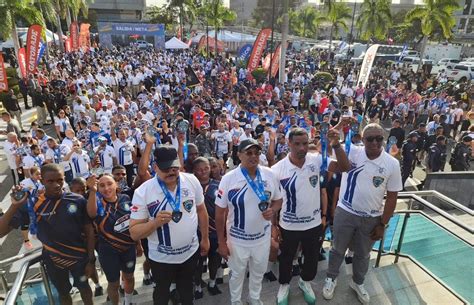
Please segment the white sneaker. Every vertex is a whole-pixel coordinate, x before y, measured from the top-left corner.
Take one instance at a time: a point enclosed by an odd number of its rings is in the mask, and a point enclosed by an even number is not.
[[[326,278],[325,281],[325,283],[323,287],[323,295],[324,299],[329,300],[330,300],[333,298],[335,289],[337,285],[337,279]]]
[[[299,287],[302,291],[304,296],[304,298],[307,304],[315,304],[316,302],[316,298],[310,282],[309,281],[305,281],[300,278],[299,281]]]
[[[289,284],[281,284],[279,287],[278,293],[277,296],[277,305],[288,305],[289,289],[290,288]]]
[[[359,285],[354,282],[353,279],[351,279],[349,284],[350,286],[356,293],[360,302],[363,304],[369,304],[370,300],[370,297],[368,293],[365,288],[364,284]]]
[[[252,305],[263,305],[263,302],[259,299],[255,299],[249,298],[249,304]]]

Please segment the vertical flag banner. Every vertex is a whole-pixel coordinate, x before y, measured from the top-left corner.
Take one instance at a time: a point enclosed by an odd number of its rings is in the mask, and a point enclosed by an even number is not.
[[[65,50],[68,54],[69,53],[72,51],[72,45],[70,37],[67,37],[65,41]]]
[[[408,47],[406,44],[403,47],[403,48],[402,52],[401,52],[399,57],[397,61],[397,63],[400,63],[402,61],[403,57],[407,55],[407,51]]]
[[[365,87],[367,82],[369,78],[370,72],[378,49],[380,45],[378,44],[373,44],[375,45],[370,46],[367,51],[364,57],[359,76],[358,83],[362,82],[362,86]]]
[[[79,47],[79,37],[78,26],[77,22],[72,22],[70,25],[70,29],[71,49],[73,51],[77,51]],[[62,36],[60,39],[61,39],[62,42]]]
[[[269,67],[270,69],[271,60],[271,56],[272,56],[269,52],[264,59],[263,62],[262,66],[264,70],[268,71]]]
[[[27,77],[26,68],[26,52],[25,48],[20,48],[18,52],[18,62],[22,78],[26,78]]]
[[[29,27],[27,35],[26,52],[26,75],[34,74],[36,70],[37,65],[37,61],[40,50],[41,37],[42,27],[41,25],[33,25]]]
[[[281,44],[279,44],[276,49],[274,54],[272,58],[271,69],[271,76],[269,77],[276,77],[279,67],[280,58],[281,48]],[[287,44],[288,46],[288,43]]]
[[[90,47],[90,34],[89,27],[90,29],[90,24],[86,23],[82,23],[80,26],[79,41],[79,47],[84,51],[89,51]]]
[[[38,65],[40,61],[42,56],[44,55],[46,44],[42,41],[40,41],[40,46],[38,54],[38,58],[37,59],[36,65]]]
[[[238,57],[241,61],[245,61],[249,57],[251,52],[252,52],[252,44],[244,44],[246,45],[242,46],[239,52]]]
[[[6,70],[4,64],[3,53],[0,52],[0,92],[4,91],[8,91],[8,83]]]
[[[267,43],[267,41],[271,34],[271,29],[265,28],[260,31],[253,45],[252,52],[249,59],[248,66],[247,65],[248,72],[252,72],[254,70],[258,67],[261,60],[262,55]]]

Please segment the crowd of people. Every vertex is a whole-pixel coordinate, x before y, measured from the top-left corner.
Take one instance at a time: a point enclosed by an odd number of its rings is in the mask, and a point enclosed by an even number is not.
[[[322,294],[325,299],[333,299],[340,267],[344,259],[354,266],[350,285],[361,303],[369,303],[370,297],[364,285],[373,243],[382,237],[396,206],[398,192],[405,189],[407,180],[417,166],[428,173],[446,170],[467,171],[473,158],[474,116],[472,83],[450,84],[442,74],[432,78],[395,63],[375,63],[366,86],[357,82],[358,68],[347,63],[335,66],[321,54],[291,52],[283,83],[273,79],[259,82],[230,57],[206,57],[194,51],[166,52],[129,48],[93,48],[89,53],[77,52],[52,57],[40,66],[39,72],[19,82],[25,108],[36,107],[37,119],[27,128],[21,121],[22,109],[12,89],[3,104],[6,110],[1,117],[7,124],[4,148],[14,181],[10,207],[0,219],[0,237],[15,229],[21,229],[25,248],[32,250],[31,237],[42,242],[44,261],[62,304],[72,304],[70,293],[73,285],[79,290],[84,304],[93,304],[93,295],[103,294],[95,268],[97,258],[108,282],[107,293],[112,304],[133,304],[135,285],[134,275],[137,258],[144,254],[144,285],[154,285],[153,304],[181,303],[187,305],[203,297],[202,270],[208,270],[207,294],[220,295],[224,269],[229,268],[230,303],[242,304],[243,281],[249,277],[249,304],[261,304],[260,295],[263,279],[281,283],[276,297],[279,305],[288,304],[291,276],[299,276],[298,285],[308,303],[313,304],[316,299],[311,283],[316,274],[326,228],[332,232],[327,275]],[[48,134],[46,125],[54,125],[53,133]],[[94,281],[95,293],[91,290],[88,279]],[[278,263],[278,279],[272,270]]]

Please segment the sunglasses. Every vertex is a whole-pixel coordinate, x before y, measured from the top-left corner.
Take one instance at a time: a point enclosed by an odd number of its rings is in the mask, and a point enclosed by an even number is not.
[[[384,138],[384,137],[380,135],[378,136],[371,136],[365,137],[365,140],[368,142],[372,142],[376,141],[380,143],[383,142]]]

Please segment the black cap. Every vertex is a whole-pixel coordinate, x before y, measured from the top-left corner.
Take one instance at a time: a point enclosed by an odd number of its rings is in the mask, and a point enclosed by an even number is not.
[[[418,139],[419,135],[416,131],[413,131],[409,133],[408,136],[409,138],[413,137],[417,137]]]
[[[468,135],[465,135],[462,139],[463,142],[471,142],[472,141],[472,137]]]
[[[259,149],[261,149],[259,144],[258,141],[252,138],[250,138],[241,141],[238,147],[238,151],[240,152],[248,150],[250,148],[255,146],[256,147]]]
[[[165,170],[174,167],[180,167],[180,162],[178,156],[177,150],[172,146],[168,145],[159,145],[155,148],[154,153],[154,158],[157,165],[160,170]]]
[[[184,117],[184,116],[183,112],[179,112],[175,115],[177,116],[181,116]]]

